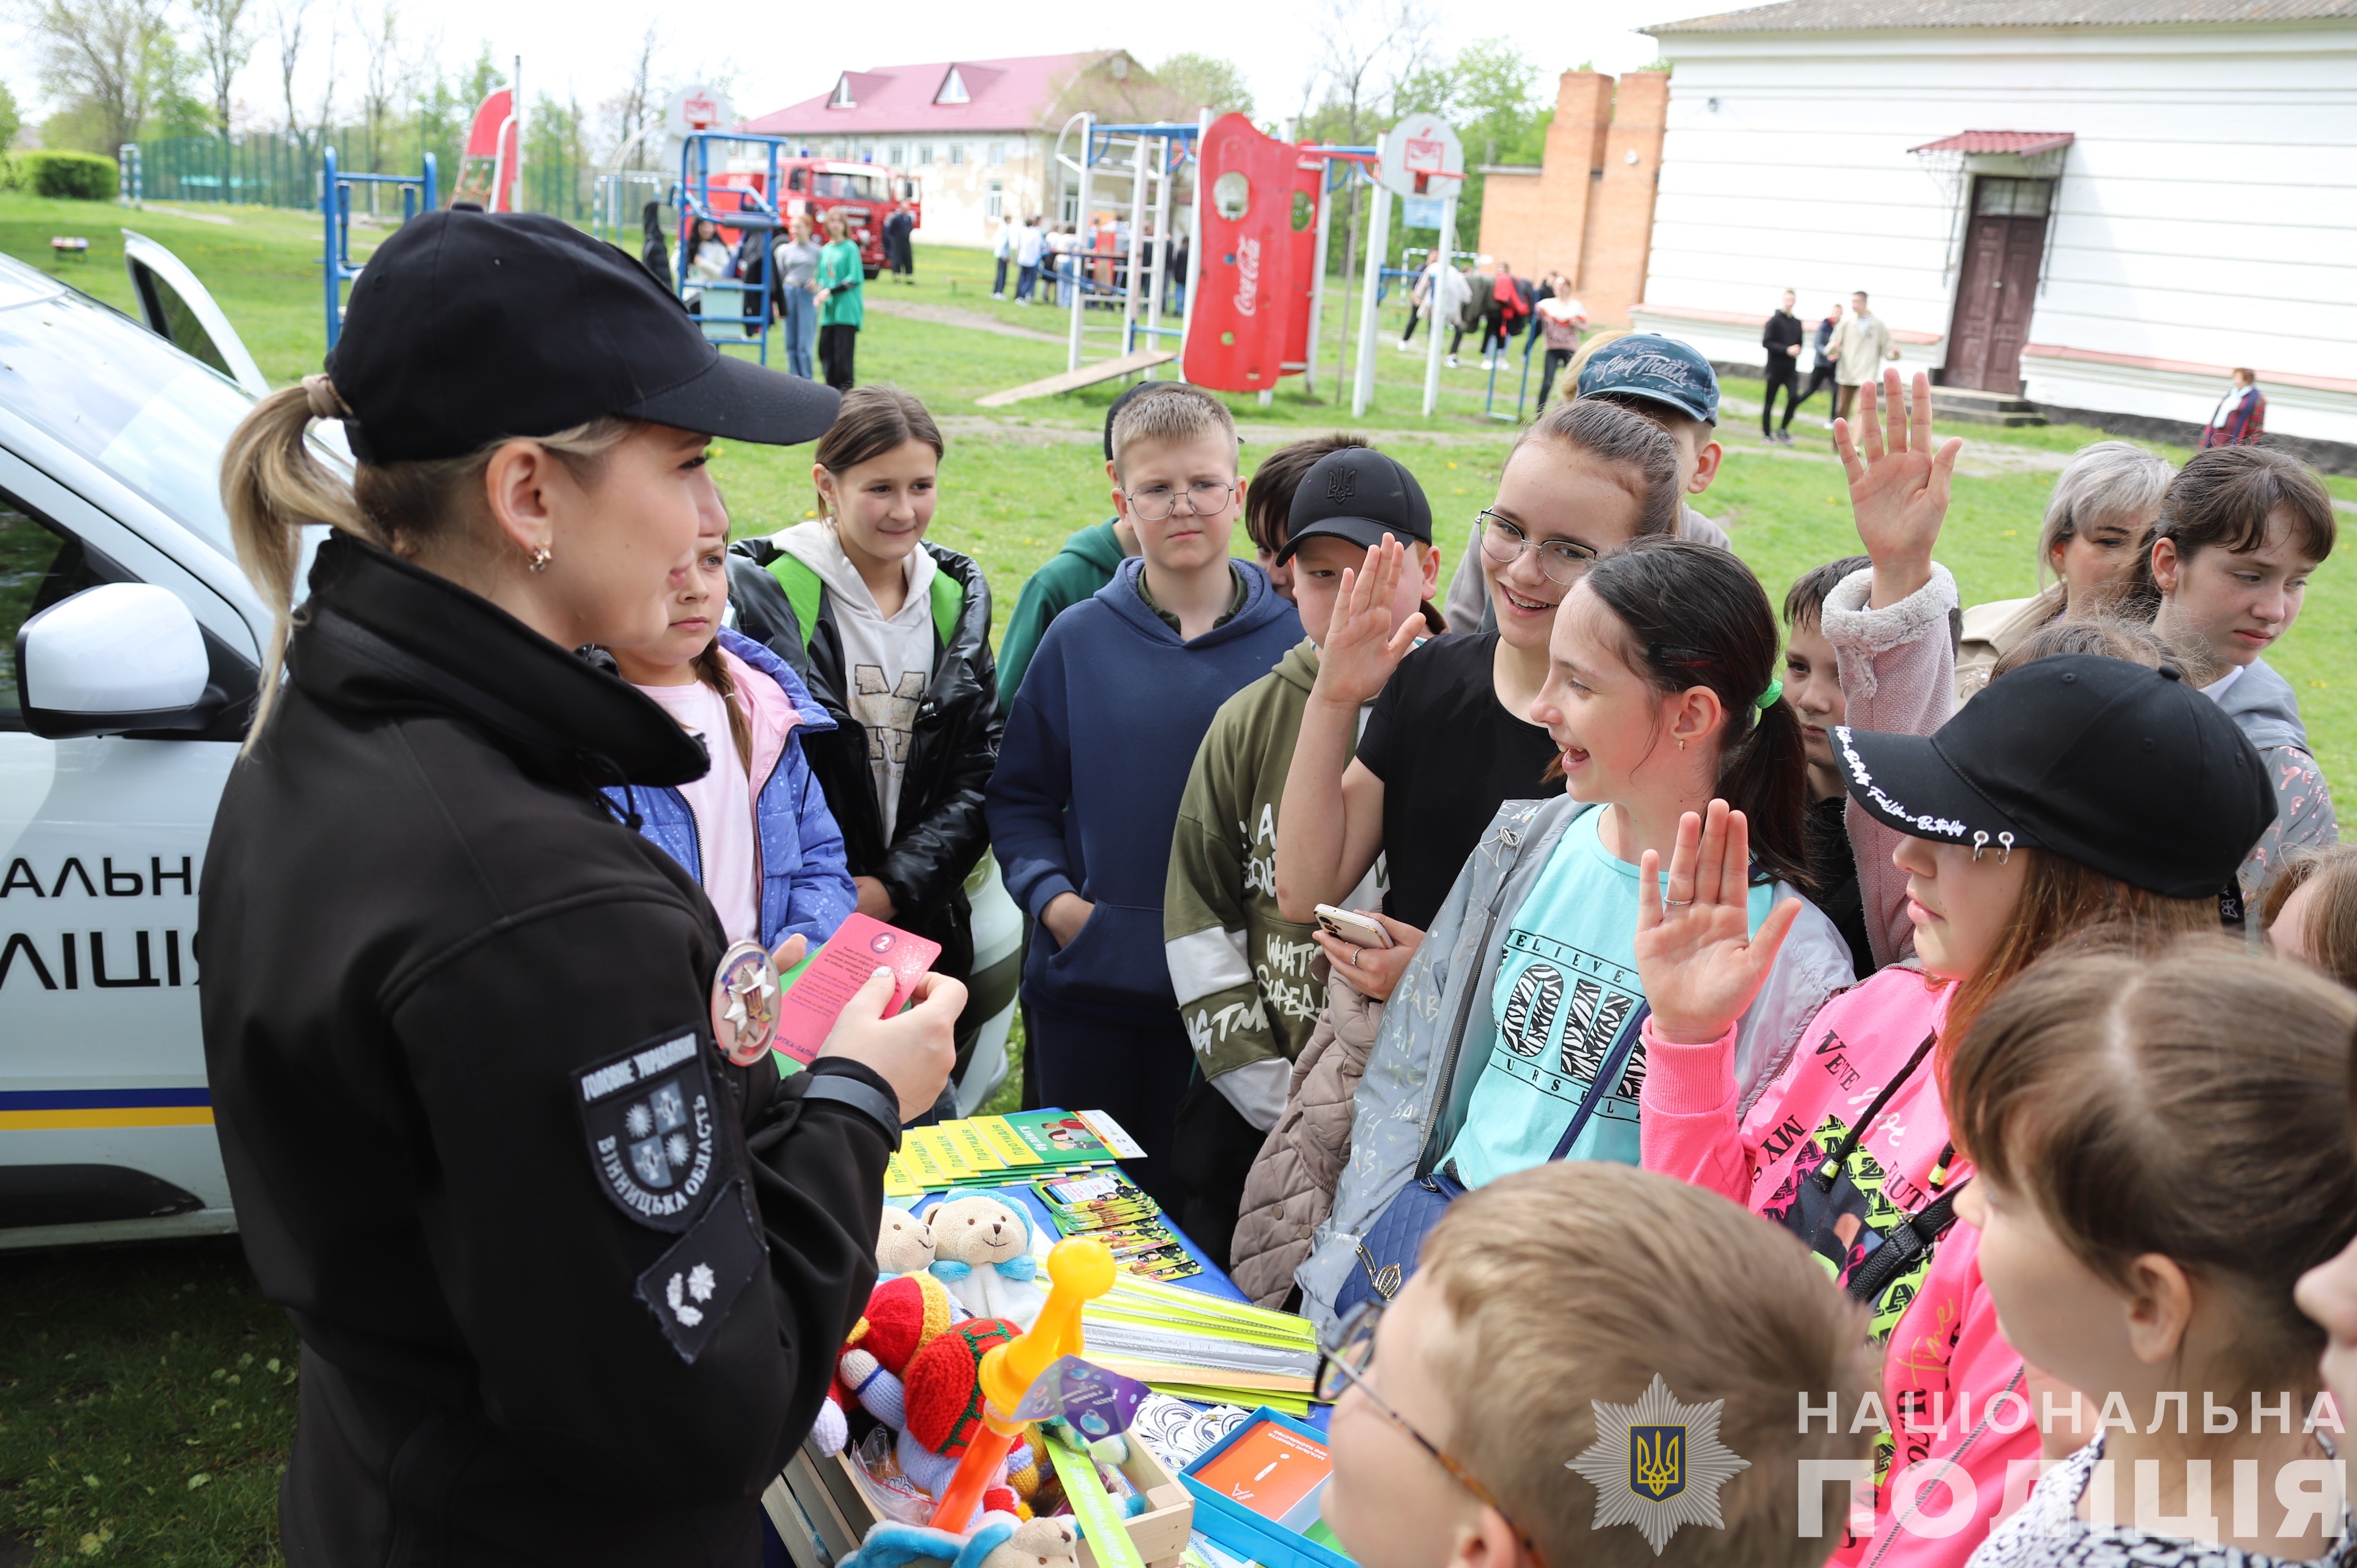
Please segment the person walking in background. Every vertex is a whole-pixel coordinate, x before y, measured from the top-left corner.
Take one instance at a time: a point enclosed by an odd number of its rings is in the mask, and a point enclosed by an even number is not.
[[[817,327],[816,278],[821,252],[807,214],[795,214],[789,219],[787,242],[775,249],[776,287],[791,374],[812,379]]]
[[[1006,296],[1006,288],[1010,262],[1013,255],[1017,226],[1009,220],[1002,219],[994,243],[995,274],[992,299],[1004,300]]]
[[[1469,331],[1482,328],[1486,340],[1485,312],[1495,287],[1495,274],[1490,272],[1476,271],[1474,263],[1469,259],[1455,271],[1465,290],[1455,309],[1446,317],[1453,330],[1447,360],[1450,369],[1458,367],[1462,338]],[[1435,317],[1435,328],[1443,317]]]
[[[1815,392],[1834,380],[1835,365],[1831,357],[1831,344],[1842,318],[1842,306],[1837,303],[1830,307],[1828,315],[1815,326],[1813,337],[1813,360],[1807,384],[1788,404],[1786,424],[1788,428],[1792,413],[1813,398]]]
[[[882,232],[887,269],[895,281],[913,286],[913,255],[911,235],[916,221],[905,204],[899,204],[885,220]]]
[[[1857,398],[1859,386],[1877,380],[1884,359],[1897,360],[1900,352],[1892,345],[1888,326],[1870,312],[1867,292],[1858,290],[1852,295],[1850,316],[1835,328],[1828,355],[1835,362],[1835,379],[1838,389],[1836,418],[1849,418]]]
[[[1017,268],[1016,302],[1019,306],[1031,305],[1038,283],[1040,264],[1046,239],[1039,217],[1035,214],[1027,220],[1015,240],[1014,253]]]
[[[1556,272],[1546,278],[1546,294],[1534,306],[1535,329],[1543,335],[1544,346],[1541,385],[1536,408],[1543,413],[1555,375],[1570,363],[1578,348],[1581,330],[1588,324],[1583,305],[1571,292],[1567,278]]]
[[[1431,319],[1434,315],[1431,305],[1437,274],[1447,270],[1444,258],[1436,251],[1415,278],[1408,295],[1408,317],[1399,344],[1404,350],[1409,347],[1419,319]]]
[[[2233,383],[2219,403],[2204,430],[2200,445],[2202,449],[2258,444],[2264,433],[2265,398],[2256,389],[2255,371],[2238,367],[2232,371]]]
[[[1508,263],[1501,259],[1496,264],[1491,288],[1482,304],[1482,327],[1481,350],[1483,368],[1491,368],[1501,361],[1515,327],[1528,311]]]
[[[824,221],[830,242],[822,249],[816,279],[819,317],[818,359],[827,385],[846,392],[856,384],[854,365],[857,333],[864,322],[864,265],[857,244],[850,237],[849,221],[843,209],[829,211]]]
[[[1174,302],[1169,308],[1173,314],[1182,314],[1186,308],[1188,271],[1190,263],[1191,239],[1182,231],[1171,252],[1168,277],[1169,296]]]
[[[1781,305],[1765,323],[1761,343],[1766,351],[1765,369],[1766,391],[1761,413],[1762,439],[1791,445],[1789,426],[1797,403],[1796,386],[1803,328],[1793,310],[1798,296],[1790,289],[1783,292]],[[1785,394],[1786,406],[1781,431],[1771,429],[1770,421],[1780,386]]]

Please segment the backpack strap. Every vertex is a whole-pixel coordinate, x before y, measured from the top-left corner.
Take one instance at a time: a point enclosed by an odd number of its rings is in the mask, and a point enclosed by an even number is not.
[[[1852,1272],[1846,1285],[1847,1294],[1860,1302],[1874,1303],[1892,1279],[1920,1258],[1955,1223],[1955,1197],[1972,1180],[1967,1176],[1918,1212],[1886,1231],[1880,1246]]]
[[[931,578],[929,589],[932,618],[941,646],[945,650],[952,643],[958,620],[964,604],[964,586],[946,570],[937,570]]]
[[[780,551],[767,565],[784,591],[796,618],[799,638],[806,655],[815,633],[823,601],[824,585],[815,570],[794,555]]]

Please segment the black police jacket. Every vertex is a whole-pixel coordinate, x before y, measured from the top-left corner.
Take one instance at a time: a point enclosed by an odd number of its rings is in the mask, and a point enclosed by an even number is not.
[[[989,846],[982,798],[995,766],[1004,728],[988,634],[992,613],[988,586],[976,562],[930,542],[921,546],[962,590],[962,603],[949,636],[936,636],[936,662],[915,720],[891,843],[885,842],[869,763],[867,731],[849,712],[844,663],[831,592],[823,590],[814,625],[805,628],[769,565],[782,553],[766,538],[733,544],[728,560],[730,596],[740,632],[763,643],[791,665],[836,724],[834,731],[805,735],[804,750],[842,831],[850,873],[877,877],[893,896],[896,924],[942,945],[936,971],[963,980],[971,976],[974,951],[964,881]],[[969,1006],[960,1033],[980,1026],[980,1010]]]
[[[248,1258],[267,1297],[285,1307],[304,1344],[296,1442],[282,1494],[283,1547],[290,1564],[756,1564],[758,1497],[813,1423],[842,1341],[866,1305],[890,1133],[834,1093],[889,1092],[871,1069],[835,1060],[781,1081],[771,1059],[732,1068],[712,1044],[709,993],[723,932],[693,879],[598,803],[596,785],[682,783],[704,773],[703,749],[651,703],[468,591],[341,535],[321,546],[278,710],[224,790],[200,887],[203,1032],[220,1140]]]

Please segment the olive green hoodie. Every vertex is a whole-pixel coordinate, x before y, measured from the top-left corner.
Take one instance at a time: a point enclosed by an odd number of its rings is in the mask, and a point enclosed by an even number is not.
[[[1292,1061],[1306,1043],[1327,1000],[1325,981],[1311,964],[1320,954],[1308,926],[1283,919],[1276,905],[1274,865],[1277,815],[1300,725],[1318,666],[1318,645],[1306,639],[1286,652],[1271,672],[1232,696],[1220,708],[1195,757],[1176,824],[1164,900],[1166,954],[1179,1007],[1202,1073],[1248,1121],[1265,1133],[1283,1112]]]

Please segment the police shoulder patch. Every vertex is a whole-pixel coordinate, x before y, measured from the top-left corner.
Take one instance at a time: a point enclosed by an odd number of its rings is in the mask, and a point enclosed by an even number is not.
[[[633,1221],[664,1231],[685,1231],[705,1207],[712,1188],[719,1179],[718,1109],[698,1031],[690,1026],[578,1069],[573,1074],[574,1090],[597,1180],[605,1196]]]
[[[703,1218],[638,1279],[637,1294],[654,1316],[662,1333],[683,1360],[692,1365],[721,1326],[738,1294],[764,1262],[767,1246],[755,1231],[738,1182],[730,1181],[705,1210]]]

